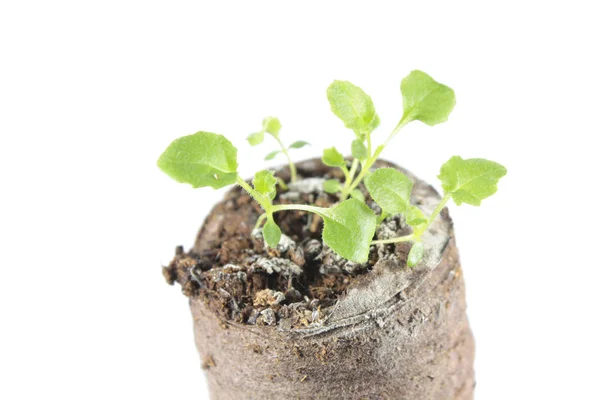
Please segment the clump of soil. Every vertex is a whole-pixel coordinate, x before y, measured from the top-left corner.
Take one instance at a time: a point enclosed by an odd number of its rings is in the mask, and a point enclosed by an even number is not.
[[[404,267],[410,244],[372,246],[368,262],[360,265],[341,258],[323,243],[321,237],[323,222],[319,216],[301,211],[287,211],[276,213],[275,218],[283,233],[282,239],[276,249],[265,246],[261,231],[253,229],[262,210],[245,191],[237,186],[227,193],[223,200],[215,206],[203,226],[197,238],[215,237],[213,241],[197,240],[196,245],[187,253],[178,246],[174,259],[162,270],[169,285],[179,282],[185,295],[202,301],[222,318],[242,323],[258,325],[274,325],[282,318],[291,319],[291,327],[304,327],[322,322],[325,315],[321,310],[332,305],[352,286],[360,284],[361,278],[370,272],[379,260],[392,259]],[[330,207],[340,200],[337,196],[323,192],[323,181],[333,178],[343,179],[338,169],[332,169],[322,165],[303,169],[301,163],[298,167],[299,180],[292,184],[288,183],[289,190],[278,189],[274,204],[296,203]],[[408,234],[410,229],[400,216],[388,217],[375,233],[375,239],[383,239]],[[362,186],[367,205],[379,214],[380,210]],[[276,174],[287,181],[287,171],[283,169]]]

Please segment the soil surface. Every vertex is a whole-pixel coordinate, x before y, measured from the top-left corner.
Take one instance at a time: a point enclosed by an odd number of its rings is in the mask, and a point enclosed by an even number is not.
[[[324,222],[318,215],[301,211],[284,211],[273,214],[283,233],[282,239],[276,248],[268,248],[265,244],[260,229],[254,229],[258,216],[263,213],[258,204],[241,187],[235,187],[214,207],[199,233],[198,239],[206,237],[206,230],[219,230],[218,240],[208,241],[198,240],[193,248],[187,253],[179,246],[174,258],[168,266],[162,269],[168,284],[180,283],[185,295],[203,301],[222,318],[241,323],[261,325],[274,325],[282,318],[291,318],[291,327],[305,327],[320,321],[324,316],[321,309],[332,306],[349,288],[360,284],[361,277],[370,272],[380,259],[390,259],[405,267],[410,243],[372,247],[368,262],[359,264],[341,258],[323,243],[321,237]],[[323,181],[334,178],[344,181],[339,169],[311,163],[309,168],[298,165],[299,179],[285,190],[279,188],[273,204],[307,204],[328,208],[338,202],[339,197],[323,192]],[[409,234],[411,230],[400,216],[386,218],[376,232],[375,239],[382,239]],[[379,214],[379,208],[361,185],[368,206]],[[280,169],[277,175],[287,180],[287,169]]]

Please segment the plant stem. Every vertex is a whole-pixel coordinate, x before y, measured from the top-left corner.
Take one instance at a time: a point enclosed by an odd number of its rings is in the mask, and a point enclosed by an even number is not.
[[[395,238],[382,240],[376,240],[371,242],[372,245],[379,244],[389,244],[408,241],[411,241],[417,238],[412,234],[409,235]]]
[[[259,216],[255,225],[254,230],[259,229],[263,222],[267,217],[268,215],[265,213],[264,213]]]
[[[349,172],[348,177],[344,183],[344,186],[341,193],[340,200],[343,201],[347,198],[352,189],[349,189],[353,181],[354,177],[355,174],[359,164],[359,160],[357,159],[353,159],[350,171]]]
[[[260,193],[255,190],[242,178],[238,175],[236,178],[236,182],[245,190],[247,191],[249,195],[255,199],[265,211],[266,213],[270,213],[272,206],[270,201],[266,201],[264,197]]]
[[[450,199],[451,197],[451,193],[445,193],[445,194],[440,202],[434,211],[430,216],[427,223],[427,228],[429,227],[437,215],[442,211],[446,204]]]
[[[371,244],[388,244],[409,241],[418,241],[423,232],[427,231],[427,230],[435,219],[437,215],[441,212],[451,197],[451,193],[446,193],[436,208],[433,212],[429,217],[426,226],[420,229],[418,234],[413,233],[409,235],[390,239],[372,241]]]
[[[295,182],[297,178],[297,172],[296,167],[288,153],[287,149],[283,144],[278,135],[272,135],[277,141],[279,144],[282,150],[282,152],[286,157],[288,161],[290,170],[290,178],[291,182]]]
[[[324,208],[314,206],[299,204],[281,204],[272,206],[270,211],[274,213],[280,211],[291,211],[295,210],[311,212],[321,216],[325,214]]]

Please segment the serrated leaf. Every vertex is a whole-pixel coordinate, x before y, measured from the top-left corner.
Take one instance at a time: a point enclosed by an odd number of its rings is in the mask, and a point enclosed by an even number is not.
[[[365,197],[362,191],[358,189],[355,189],[351,191],[350,195],[351,197],[360,201],[364,203],[365,201]]]
[[[365,134],[372,132],[379,124],[379,118],[375,110],[374,105],[370,97],[360,88],[347,81],[342,81],[336,80],[327,88],[327,96],[333,113],[341,119],[346,127],[353,130],[358,137],[363,138]]]
[[[235,183],[237,176],[237,149],[222,135],[201,131],[194,134],[178,138],[171,143],[159,158],[157,164],[161,170],[177,181],[191,184],[194,188],[210,186],[216,189]]]
[[[271,219],[273,218],[269,218],[263,227],[263,237],[265,241],[269,247],[274,248],[279,244],[281,237],[281,231],[277,224]]]
[[[354,158],[361,160],[365,160],[368,156],[368,151],[362,140],[358,139],[356,139],[352,141],[351,148],[351,153]]]
[[[375,201],[382,209],[385,212],[392,215],[402,214],[410,205],[410,196],[413,184],[411,180],[399,171],[393,168],[381,168],[376,170],[365,178],[365,184],[369,192]]]
[[[324,220],[323,241],[333,250],[341,256],[353,262],[362,263],[366,262],[368,258],[371,241],[375,232],[376,224],[376,216],[370,208],[358,200],[354,199],[349,199],[339,204],[332,208],[325,209],[321,215]]]
[[[262,131],[250,134],[247,138],[247,140],[251,146],[255,146],[262,143],[264,140],[264,132]]]
[[[407,264],[409,267],[413,267],[419,263],[423,257],[424,251],[424,244],[421,242],[415,242],[412,246],[409,252],[407,259]]]
[[[446,193],[450,193],[454,201],[458,206],[464,203],[479,206],[482,200],[494,194],[497,190],[497,184],[500,178],[507,174],[506,168],[495,162],[483,159],[463,159],[458,156],[453,156],[442,166],[438,178],[441,180],[443,189]]]
[[[253,179],[253,183],[254,189],[264,196],[272,200],[276,197],[276,191],[277,179],[274,175],[273,171],[263,170],[256,173]]]
[[[339,181],[335,179],[329,179],[324,182],[323,187],[324,191],[331,194],[334,194],[340,191],[341,191],[342,187]]]
[[[271,160],[275,158],[281,151],[279,150],[275,150],[277,151],[273,151],[267,154],[267,156],[265,156],[265,160]]]
[[[343,155],[334,147],[330,147],[332,148],[325,149],[323,152],[322,160],[325,165],[332,167],[340,167],[346,164]]]
[[[420,70],[415,70],[402,80],[401,85],[401,90],[403,98],[404,113],[402,119],[405,123],[415,120],[421,121],[428,125],[432,126],[446,121],[448,117],[455,105],[455,96],[454,91],[450,88],[433,80],[430,76]]]
[[[263,119],[263,130],[268,133],[274,136],[278,136],[279,133],[281,128],[281,124],[279,120],[275,117],[267,117]]]
[[[305,141],[297,141],[293,143],[289,146],[289,149],[299,149],[305,146],[310,145],[311,144]]]

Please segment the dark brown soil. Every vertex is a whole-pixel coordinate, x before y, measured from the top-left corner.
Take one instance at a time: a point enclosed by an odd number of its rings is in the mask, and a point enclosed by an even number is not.
[[[162,270],[169,284],[177,282],[181,285],[186,296],[201,299],[222,318],[248,324],[269,325],[275,324],[280,318],[292,317],[294,326],[307,326],[321,318],[320,308],[331,306],[350,287],[360,282],[360,277],[370,271],[380,258],[393,258],[404,265],[411,244],[389,245],[377,251],[373,248],[367,263],[357,264],[343,259],[322,243],[321,236],[323,222],[321,218],[311,213],[300,211],[287,211],[276,213],[275,218],[284,235],[284,239],[277,248],[269,248],[265,245],[260,230],[253,230],[258,217],[262,212],[258,204],[240,187],[235,187],[213,209],[199,234],[199,239],[207,229],[219,229],[218,240],[209,242],[200,241],[186,254],[181,247],[177,248],[175,258]],[[298,169],[300,177],[298,184],[285,191],[279,189],[274,204],[297,203],[328,207],[339,201],[338,196],[324,193],[320,180],[334,178],[343,179],[338,170],[321,165],[316,170],[303,168],[301,163]],[[385,219],[384,227],[378,230],[376,236],[402,235],[411,232],[400,216]],[[361,186],[367,198],[367,204],[379,214],[379,209]]]

